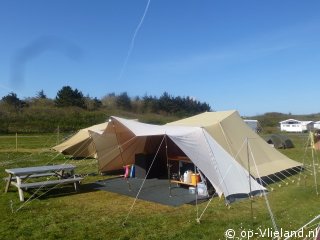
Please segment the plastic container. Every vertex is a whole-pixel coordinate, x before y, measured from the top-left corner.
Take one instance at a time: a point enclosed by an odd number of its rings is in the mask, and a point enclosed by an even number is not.
[[[184,182],[184,175],[181,175],[180,177],[180,181],[183,182]]]
[[[125,172],[124,177],[127,178],[130,176],[130,165],[128,165],[124,166],[124,168]]]
[[[208,193],[207,188],[205,184],[206,183],[201,182],[199,183],[197,183],[198,195],[201,196],[208,196]]]
[[[130,178],[134,178],[135,176],[135,166],[136,165],[132,164],[130,172]]]
[[[195,194],[196,189],[194,188],[196,187],[189,187],[189,193],[191,194]]]
[[[200,182],[200,174],[196,174],[195,173],[191,174],[191,184],[194,185],[195,185]]]
[[[192,172],[189,170],[185,172],[184,175],[184,183],[189,183],[187,184],[191,183],[191,176]]]

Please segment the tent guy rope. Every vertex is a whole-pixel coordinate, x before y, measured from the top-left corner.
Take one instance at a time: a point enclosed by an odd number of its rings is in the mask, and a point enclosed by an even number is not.
[[[145,182],[150,171],[157,156],[164,141],[165,137],[165,135],[164,135],[161,142],[153,159],[142,183],[132,204],[124,221],[122,224],[124,227],[126,223],[129,217],[129,216],[131,213],[135,204],[142,189]]]
[[[273,212],[272,213],[271,207],[266,193],[265,191],[261,194],[263,194],[267,207],[269,214],[271,218],[272,223],[275,231],[278,231],[278,229]],[[260,177],[260,174],[258,168],[256,164],[255,158],[254,158],[252,150],[249,141],[248,144],[248,149],[250,152],[250,154],[252,158],[253,162],[259,177]]]

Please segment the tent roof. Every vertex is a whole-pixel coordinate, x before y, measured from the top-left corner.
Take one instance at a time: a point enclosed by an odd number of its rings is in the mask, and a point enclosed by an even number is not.
[[[186,134],[191,132],[195,130],[195,128],[194,127],[186,126],[167,126],[165,125],[163,126],[151,124],[147,124],[135,121],[112,116],[111,119],[113,119],[119,122],[124,126],[130,130],[135,136],[146,136],[165,135],[182,134]]]
[[[80,130],[85,131],[86,131],[90,130],[94,132],[98,132],[96,133],[100,132],[102,133],[106,128],[108,124],[108,122],[104,122],[104,123],[97,124],[86,128],[79,130],[82,131]]]
[[[102,133],[106,128],[108,124],[108,122],[107,122],[95,125],[79,130],[78,132],[68,139],[60,144],[53,147],[53,149],[64,154],[72,155],[75,157],[92,157],[96,154],[94,148],[91,143],[90,135],[89,130],[93,132],[100,133]]]
[[[169,126],[175,125],[182,126],[201,126],[232,156],[244,167],[248,170],[250,167],[252,175],[257,178],[266,177],[275,173],[302,166],[302,164],[292,160],[275,149],[270,147],[260,136],[250,129],[240,116],[237,111],[231,110],[232,111],[214,112],[207,112],[174,122],[168,123]],[[248,156],[245,146],[247,141],[250,146],[255,161],[251,160],[248,167]],[[256,170],[254,162],[258,165],[258,170]]]
[[[206,112],[190,117],[186,118],[176,121],[168,123],[167,125],[173,125],[178,126],[176,125],[193,126],[206,127],[220,122],[234,113],[238,111],[234,110],[229,110],[231,111],[211,112]]]

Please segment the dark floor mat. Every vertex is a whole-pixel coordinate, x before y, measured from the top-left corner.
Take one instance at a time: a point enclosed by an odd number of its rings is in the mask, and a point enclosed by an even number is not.
[[[168,179],[155,179],[146,179],[138,198],[143,200],[150,201],[166,205],[173,206],[179,206],[183,204],[195,204],[196,200],[196,194],[189,193],[189,189],[187,188],[179,187],[175,184],[171,184],[171,198],[169,192],[169,186]],[[113,179],[102,180],[97,182],[97,189],[111,192],[133,197],[135,198],[141,186],[143,179],[132,178],[128,180],[131,187],[131,191],[129,191],[128,184],[125,179],[121,178],[117,178]],[[201,196],[197,196],[197,200],[203,201],[209,198]]]

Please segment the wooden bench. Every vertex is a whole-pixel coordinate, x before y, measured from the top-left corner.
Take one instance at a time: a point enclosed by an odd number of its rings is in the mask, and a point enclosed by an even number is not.
[[[83,178],[79,177],[75,177],[73,178],[61,179],[55,180],[51,180],[39,182],[35,182],[23,183],[19,184],[16,182],[11,182],[11,184],[15,186],[19,189],[24,189],[26,190],[36,188],[42,188],[50,186],[57,186],[69,184],[74,184],[75,191],[78,192],[79,188],[79,184]],[[24,200],[23,191],[20,196],[20,199]]]
[[[78,183],[79,183],[84,179],[80,177],[76,177],[74,178],[61,179],[55,180],[51,180],[39,182],[37,182],[21,183],[19,186],[16,182],[12,182],[12,184],[19,188],[26,189],[39,188],[48,186],[61,185],[69,184],[73,183],[75,187],[75,191],[78,191]]]
[[[78,191],[78,186],[80,182],[84,178],[77,177],[74,173],[75,166],[70,164],[62,164],[58,165],[39,166],[19,168],[7,169],[4,170],[10,175],[5,179],[7,182],[5,192],[7,192],[10,185],[17,187],[19,195],[20,201],[24,201],[24,197],[23,190],[35,188],[41,188],[51,186],[56,186],[68,184],[74,184],[75,190]],[[46,181],[40,178],[51,177]],[[28,182],[25,180],[29,179],[33,179],[32,182]]]

